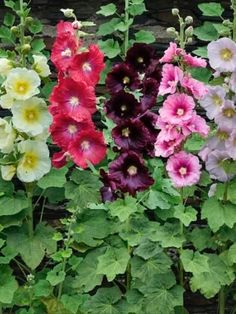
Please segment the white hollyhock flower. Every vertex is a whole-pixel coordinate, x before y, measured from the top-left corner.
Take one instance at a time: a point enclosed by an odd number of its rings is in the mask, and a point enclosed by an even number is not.
[[[11,180],[15,174],[16,172],[16,167],[13,165],[8,165],[6,166],[1,166],[1,174],[3,179],[7,181],[11,181]]]
[[[15,130],[13,129],[11,123],[8,122],[4,119],[0,118],[0,149],[2,153],[10,153],[13,149],[16,136]]]
[[[13,67],[12,63],[9,59],[5,58],[0,58],[0,75],[3,76],[7,76],[10,71]]]
[[[17,177],[23,182],[33,182],[38,180],[44,176],[44,175],[50,171],[51,165],[49,154],[48,146],[44,142],[40,142],[31,140],[27,140],[18,144],[19,153],[23,154],[18,164],[17,169]]]
[[[44,132],[44,130],[48,129],[51,123],[52,119],[51,115],[48,111],[47,106],[44,100],[37,97],[33,97],[25,101],[16,101],[13,106],[12,109],[13,118],[12,119],[13,124],[16,129],[22,132],[24,132],[31,136],[35,136],[40,134]]]
[[[4,84],[7,92],[12,98],[19,100],[26,100],[39,93],[40,79],[38,74],[33,70],[29,70],[25,68],[15,68],[10,71]]]
[[[14,98],[13,98],[8,94],[6,94],[0,97],[0,106],[5,109],[11,109],[12,106],[14,102]]]
[[[33,68],[39,75],[39,76],[43,77],[47,77],[51,74],[49,66],[47,63],[47,58],[43,55],[33,55],[34,62],[33,67]]]

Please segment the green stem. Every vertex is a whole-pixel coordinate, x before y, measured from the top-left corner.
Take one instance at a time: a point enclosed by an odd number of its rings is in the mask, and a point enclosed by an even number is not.
[[[179,283],[184,289],[184,270],[182,262],[180,257],[182,253],[183,249],[183,247],[182,245],[179,249]],[[182,187],[180,191],[181,199],[181,203],[184,207],[184,191]],[[180,235],[182,236],[184,233],[184,226],[182,222],[180,220]],[[181,312],[184,313],[184,307],[183,305]]]
[[[233,40],[236,41],[236,0],[232,0],[233,17]]]
[[[0,302],[0,314],[3,314],[2,304]]]
[[[129,291],[131,286],[131,265],[130,260],[127,266],[126,275],[126,291]],[[132,250],[132,246],[131,248],[128,244],[128,252],[131,257]]]
[[[20,0],[20,43],[21,49],[25,44],[25,26],[24,9],[24,0]],[[24,52],[21,51],[21,63],[24,68],[26,65],[26,61]]]
[[[129,19],[129,0],[125,0],[125,25],[127,28],[124,34],[124,56],[125,58],[128,49],[129,41],[129,25],[128,27]]]
[[[179,36],[179,40],[180,48],[183,49],[185,48],[185,39],[184,32],[185,24],[182,17],[179,16],[180,31]]]
[[[218,300],[219,304],[219,314],[225,314],[225,295],[224,288],[222,287],[219,293],[219,302]]]
[[[34,225],[33,216],[33,204],[32,200],[33,196],[33,185],[29,183],[30,184],[26,184],[26,190],[28,201],[28,206],[29,210],[28,215],[28,233],[30,238],[32,239],[34,231],[33,223]]]

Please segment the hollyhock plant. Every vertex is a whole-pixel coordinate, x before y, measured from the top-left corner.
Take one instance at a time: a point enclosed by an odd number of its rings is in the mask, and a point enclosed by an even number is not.
[[[230,136],[225,142],[225,146],[226,150],[231,158],[234,160],[236,160],[236,130],[234,129],[230,135]]]
[[[231,129],[232,130],[236,128],[236,110],[234,102],[230,100],[225,100],[220,112],[216,115],[215,120],[216,123],[222,128],[227,127]]]
[[[124,152],[115,160],[109,165],[109,173],[111,178],[116,184],[119,189],[123,192],[128,192],[132,195],[135,195],[137,191],[142,191],[146,189],[155,182],[148,173],[148,168],[145,166],[143,161],[137,153],[129,151],[131,152]]]
[[[160,60],[161,63],[172,63],[176,61],[176,57],[177,58],[183,54],[183,49],[179,48],[175,42],[170,42],[169,47],[165,50],[164,55]]]
[[[151,63],[153,58],[154,58],[154,51],[152,47],[150,45],[141,43],[135,43],[128,51],[126,57],[125,62],[134,70],[140,73],[144,73]]]
[[[202,98],[208,93],[208,89],[206,87],[204,83],[200,82],[197,80],[192,78],[190,74],[189,76],[188,74],[184,76],[181,81],[181,86],[188,92],[193,95],[194,98],[198,99],[198,100]]]
[[[151,78],[148,78],[143,81],[143,87],[141,91],[141,93],[144,95],[140,98],[141,110],[142,112],[146,112],[149,108],[150,109],[156,105],[157,97],[158,92],[159,84],[155,79]]]
[[[177,188],[181,188],[187,186],[191,186],[199,182],[200,176],[200,172],[201,166],[197,157],[191,154],[182,151],[173,155],[168,159],[166,168],[169,175],[173,183]]]
[[[176,92],[178,84],[182,81],[183,77],[183,71],[178,67],[171,64],[166,64],[163,66],[162,73],[162,79],[159,88],[159,95],[163,95],[161,96],[171,93],[169,94],[173,94]]]
[[[102,200],[105,204],[106,201],[111,202],[117,199],[116,189],[117,191],[116,183],[111,179],[110,175],[106,173],[102,168],[100,171],[100,177],[103,184],[103,186],[100,190],[102,198]]]

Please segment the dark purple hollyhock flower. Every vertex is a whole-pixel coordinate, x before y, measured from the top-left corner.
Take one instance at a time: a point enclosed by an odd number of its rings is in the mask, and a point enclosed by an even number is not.
[[[162,76],[162,65],[160,64],[158,59],[153,59],[150,64],[145,73],[145,78],[154,78],[160,85],[160,83]]]
[[[149,45],[141,43],[135,43],[127,52],[126,60],[125,60],[127,64],[128,64],[135,70],[141,73],[145,71],[148,67],[154,55],[154,51],[152,47]]]
[[[155,79],[151,78],[148,78],[144,80],[143,85],[142,91],[141,91],[143,95],[140,100],[141,104],[142,112],[144,112],[149,109],[156,105],[157,96],[158,92],[159,84]]]
[[[131,90],[134,90],[138,88],[140,83],[139,76],[138,78],[138,73],[132,69],[126,64],[125,63],[122,63],[115,65],[112,70],[108,74],[106,80],[106,86],[111,94],[114,94],[120,91],[120,90],[124,90],[125,87]]]
[[[100,171],[101,182],[102,181],[104,185],[100,190],[101,196],[104,203],[107,201],[111,202],[115,200],[116,200],[117,196],[115,192],[116,190],[116,185],[111,179],[108,173],[106,173],[102,168]]]
[[[133,196],[135,195],[137,191],[142,191],[146,189],[155,182],[153,179],[148,173],[148,168],[144,164],[144,162],[137,153],[133,152],[124,152],[115,160],[109,165],[109,172],[111,177],[116,183],[117,187],[123,192],[127,192]]]
[[[154,113],[149,111],[150,112],[147,112],[143,115],[142,115],[140,119],[148,130],[150,135],[150,140],[147,144],[145,151],[148,152],[146,153],[152,157],[154,157],[155,156],[154,151],[154,145],[159,131],[156,127],[156,124],[158,119],[158,115]]]
[[[141,110],[140,105],[133,95],[125,92],[121,91],[114,95],[113,95],[111,99],[106,102],[105,107],[106,112],[108,117],[118,124],[126,120],[127,119],[135,117],[139,114],[140,110]]]
[[[137,120],[128,120],[121,124],[115,127],[112,131],[112,136],[117,146],[118,146],[124,150],[129,150],[140,151],[146,146],[150,139],[149,132],[148,130],[140,120],[136,119]]]

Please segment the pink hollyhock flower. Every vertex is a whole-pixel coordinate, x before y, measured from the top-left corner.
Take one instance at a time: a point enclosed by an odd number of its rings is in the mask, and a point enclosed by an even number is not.
[[[174,94],[176,91],[178,83],[183,80],[183,71],[178,67],[171,64],[166,64],[163,66],[162,73],[162,79],[159,88],[159,95],[172,94]]]
[[[215,118],[215,122],[219,125],[220,128],[226,128],[235,129],[236,127],[236,109],[233,101],[229,100],[225,100],[224,104],[223,104],[221,112],[217,114]]]
[[[84,169],[88,167],[88,161],[94,165],[95,165],[101,162],[105,158],[106,154],[106,145],[104,141],[103,133],[92,129],[81,131],[78,137],[74,141],[69,143],[68,151],[75,164]]]
[[[223,106],[225,95],[226,97],[226,91],[223,87],[219,86],[208,86],[208,92],[199,102],[202,107],[206,110],[206,114],[209,119],[214,119],[218,113],[219,114],[221,112],[222,104]]]
[[[225,182],[231,179],[234,175],[226,172],[223,166],[225,161],[229,160],[231,158],[228,153],[229,152],[223,151],[221,151],[215,150],[211,152],[208,157],[205,164],[206,165],[206,169],[209,173],[211,178],[215,179],[222,182]]]
[[[91,129],[95,129],[91,119],[90,117],[90,120],[86,119],[82,119],[79,122],[68,116],[61,114],[57,114],[57,115],[53,117],[53,122],[51,126],[50,127],[50,131],[52,138],[53,143],[57,144],[60,147],[65,150],[69,149],[68,148],[68,145],[76,139],[80,134],[83,130]]]
[[[195,57],[190,54],[184,54],[183,56],[183,60],[185,64],[191,67],[201,67],[205,68],[207,66],[207,62],[203,59],[198,57]]]
[[[205,119],[204,119],[198,115],[197,115],[195,111],[192,116],[191,120],[189,120],[187,124],[183,126],[183,134],[186,136],[190,135],[192,133],[197,133],[201,135],[203,137],[207,137],[208,133],[209,135],[210,128],[206,123]]]
[[[64,35],[57,38],[54,43],[52,48],[51,59],[55,66],[58,70],[64,72],[67,70],[71,63],[73,58],[76,54],[79,47],[79,43],[77,39],[75,37],[69,36],[67,35],[69,34],[64,34]]]
[[[233,72],[230,79],[229,84],[230,89],[235,93],[236,93],[236,71],[234,72]]]
[[[173,95],[169,95],[163,104],[163,106],[159,111],[160,116],[163,121],[172,124],[182,126],[186,124],[192,118],[193,112],[195,105],[193,98],[183,93],[177,93]]]
[[[227,151],[229,155],[232,159],[236,160],[236,130],[233,130],[233,131],[230,136],[228,140],[225,141],[225,146]]]
[[[180,130],[178,130],[176,126],[172,124],[170,124],[166,122],[162,121],[161,117],[159,116],[157,121],[156,124],[156,128],[161,130],[159,134],[158,135],[158,139],[162,141],[170,141],[177,138],[179,136]]]
[[[155,156],[158,157],[164,157],[164,158],[168,157],[178,150],[179,150],[180,146],[184,139],[184,137],[182,134],[178,133],[179,134],[175,137],[177,138],[172,138],[172,140],[166,140],[162,138],[164,137],[159,137],[160,134],[158,135],[157,140],[155,144]]]
[[[179,57],[182,53],[183,55],[183,49],[179,48],[178,47],[176,43],[172,42],[170,42],[169,47],[165,50],[164,55],[159,61],[159,62],[164,63],[171,63],[175,61],[176,57]]]
[[[75,31],[71,22],[60,21],[57,25],[57,37],[64,36],[62,35],[72,36],[76,36]]]
[[[52,164],[54,168],[59,168],[57,169],[61,168],[66,165],[67,161],[67,153],[66,153],[62,151],[58,152],[57,152],[53,154],[52,159]]]
[[[190,75],[186,75],[181,81],[181,86],[183,87],[189,92],[197,99],[201,99],[202,98],[208,93],[208,89],[206,87],[204,83],[197,81],[199,80],[193,79]]]
[[[209,44],[208,45],[207,50],[208,48],[208,55],[210,66],[214,69],[220,72],[234,72],[236,69],[236,43],[232,40],[228,38],[220,38],[219,40],[213,41]]]
[[[200,173],[201,166],[197,157],[189,153],[187,153],[183,151],[182,151],[173,155],[168,159],[166,167],[168,174],[170,177],[175,187],[180,188],[184,187],[185,186],[191,186],[195,184],[199,181],[200,177]]]
[[[88,85],[95,86],[98,82],[100,78],[100,74],[102,70],[103,70],[105,66],[104,61],[104,56],[103,54],[97,45],[90,45],[88,51],[77,54],[73,59],[70,65],[69,71],[69,75],[76,81],[85,81]]]
[[[92,115],[96,110],[96,99],[95,95],[94,88],[90,86],[87,86],[85,82],[81,81],[79,82],[75,81],[71,78],[67,77],[67,78],[60,80],[59,84],[55,87],[50,98],[53,105],[50,109],[51,112],[56,112],[55,103],[58,106],[57,111],[68,115],[74,119],[81,119],[81,115],[88,116],[87,110]]]

